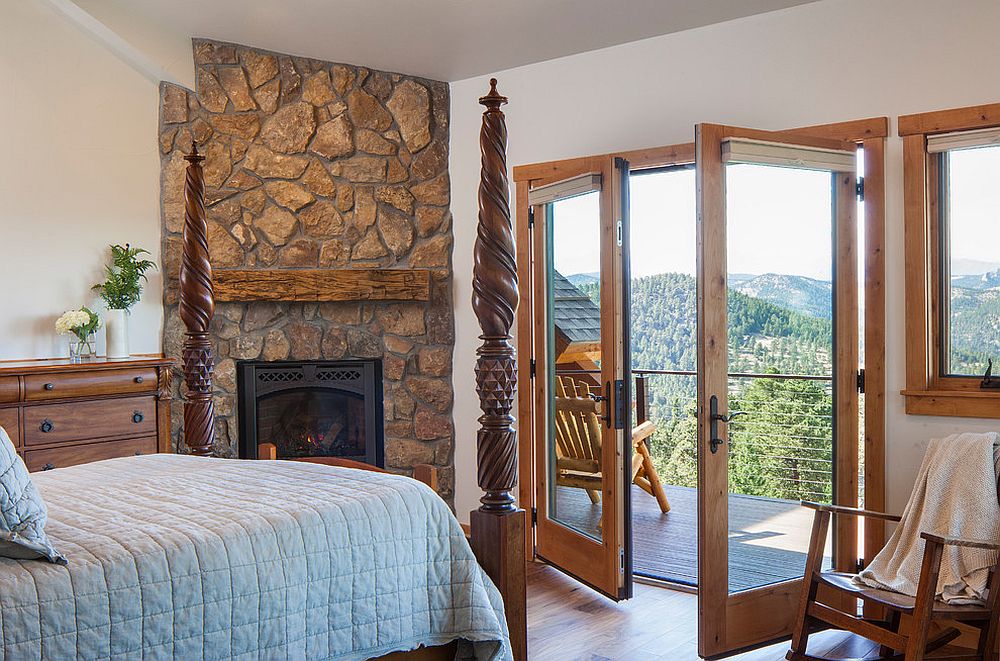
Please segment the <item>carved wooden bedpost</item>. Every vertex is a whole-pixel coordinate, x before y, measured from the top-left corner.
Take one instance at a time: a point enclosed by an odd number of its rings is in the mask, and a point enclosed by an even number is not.
[[[480,138],[482,163],[479,193],[479,221],[475,245],[472,304],[483,332],[476,367],[476,381],[482,412],[477,441],[478,482],[484,494],[480,508],[471,514],[472,545],[478,559],[503,596],[514,655],[517,660],[526,659],[526,604],[524,535],[526,518],[524,510],[516,507],[512,493],[517,483],[517,442],[511,412],[516,394],[516,364],[510,333],[518,300],[514,234],[510,216],[506,156],[507,134],[504,115],[500,108],[508,100],[497,93],[496,80],[492,78],[490,92],[479,100],[485,107]]]
[[[185,202],[185,220],[183,230],[179,312],[186,328],[186,336],[182,355],[186,394],[184,406],[184,439],[192,454],[200,456],[212,455],[214,442],[214,406],[212,398],[212,377],[214,366],[212,347],[208,333],[214,310],[211,266],[207,241],[207,228],[204,201],[204,176],[201,164],[204,160],[193,142],[191,153],[184,158],[189,162],[186,172],[184,196]]]

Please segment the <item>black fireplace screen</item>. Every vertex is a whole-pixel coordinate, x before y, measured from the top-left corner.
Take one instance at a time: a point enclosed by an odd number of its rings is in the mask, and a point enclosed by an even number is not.
[[[277,362],[243,361],[238,364],[240,439],[240,457],[257,458],[259,444],[273,444],[279,459],[294,459],[308,457],[342,457],[384,466],[381,366],[379,360],[364,361],[335,361]]]

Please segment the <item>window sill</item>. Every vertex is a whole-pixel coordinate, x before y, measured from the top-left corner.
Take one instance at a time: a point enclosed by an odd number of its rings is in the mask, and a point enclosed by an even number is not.
[[[906,400],[905,409],[908,415],[925,415],[1000,419],[1000,390],[967,390],[963,391],[951,390],[901,390]]]

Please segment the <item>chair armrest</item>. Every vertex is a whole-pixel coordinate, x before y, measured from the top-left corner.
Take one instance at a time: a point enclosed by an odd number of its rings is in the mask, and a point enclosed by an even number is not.
[[[657,429],[656,425],[650,421],[645,421],[632,430],[632,440],[633,444],[640,442],[651,436]]]
[[[951,546],[956,546],[995,551],[1000,551],[1000,542],[966,539],[948,536],[939,535],[923,532],[920,537],[930,542],[942,545]]]
[[[845,515],[879,519],[893,522],[897,522],[901,521],[901,517],[880,512],[850,507],[827,504],[823,504],[807,501],[800,501],[802,506],[819,511],[823,511],[838,515]]]

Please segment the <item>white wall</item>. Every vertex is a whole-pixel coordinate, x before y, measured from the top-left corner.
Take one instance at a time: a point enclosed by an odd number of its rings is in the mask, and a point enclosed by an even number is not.
[[[157,84],[141,75],[42,0],[4,1],[0,16],[0,117],[3,135],[0,163],[0,339],[0,359],[66,356],[67,340],[54,334],[53,321],[63,310],[98,303],[89,288],[101,278],[109,244],[127,242],[147,248],[159,262],[159,158],[157,148]],[[154,273],[130,322],[132,352],[159,352],[162,316],[160,275]],[[103,330],[99,335],[99,351],[104,347]]]
[[[506,107],[510,140],[508,156],[510,166],[591,154],[692,141],[696,122],[715,122],[770,130],[875,116],[895,117],[901,114],[1000,101],[1000,56],[994,33],[1000,22],[1000,4],[994,0],[826,0],[818,3],[496,73],[510,104]],[[473,375],[478,328],[470,303],[479,164],[478,137],[482,107],[476,101],[488,88],[486,76],[453,83],[451,162],[453,212],[455,220],[456,320],[456,507],[462,521],[478,504],[475,464],[475,436],[477,412]],[[888,508],[898,511],[904,506],[928,439],[959,429],[983,430],[1000,428],[999,422],[908,416],[903,411],[904,366],[901,142],[893,137],[887,145],[887,214]]]

